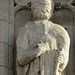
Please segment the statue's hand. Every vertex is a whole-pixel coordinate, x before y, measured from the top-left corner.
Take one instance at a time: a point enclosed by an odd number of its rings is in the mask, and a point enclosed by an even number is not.
[[[64,59],[62,52],[62,48],[59,49],[61,50],[57,50],[56,53],[55,62],[54,71],[54,75],[60,75],[61,71],[62,71],[64,63],[63,65],[64,61],[63,57]]]

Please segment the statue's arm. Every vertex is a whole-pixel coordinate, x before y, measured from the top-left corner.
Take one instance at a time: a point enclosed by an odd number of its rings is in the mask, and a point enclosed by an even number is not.
[[[56,53],[56,58],[55,62],[56,60],[55,69],[56,73],[59,73],[56,71],[59,71],[61,73],[63,71],[67,64],[69,59],[69,52],[70,40],[69,36],[66,30],[62,27],[58,25],[57,25],[54,31],[56,34],[57,39],[58,43],[58,49]],[[54,74],[57,75],[59,74]]]
[[[45,53],[47,50],[50,50],[48,42],[43,43],[43,42],[36,44],[35,46],[31,47],[30,49],[29,44],[28,44],[28,34],[26,30],[24,31],[25,32],[23,36],[23,32],[22,33],[20,32],[21,34],[20,33],[18,37],[16,42],[17,43],[17,61],[18,61],[19,65],[22,65],[23,66],[31,62],[33,60],[41,55],[41,54]],[[23,31],[23,30],[22,30]]]

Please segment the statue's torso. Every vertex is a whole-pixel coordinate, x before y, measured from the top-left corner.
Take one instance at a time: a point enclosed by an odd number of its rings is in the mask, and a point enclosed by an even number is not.
[[[30,45],[30,47],[38,44],[39,43],[48,41],[46,42],[49,42],[50,48],[50,50],[57,49],[57,44],[56,39],[57,41],[56,37],[53,36],[53,33],[50,32],[52,32],[55,25],[54,26],[51,22],[47,21],[44,21],[46,22],[40,21],[41,22],[37,21],[39,22],[34,22],[30,23],[30,26],[28,22],[27,26],[28,25],[27,27],[29,39],[28,38]]]
[[[30,22],[26,24],[26,28],[28,36],[29,48],[33,47],[39,43],[47,41],[48,42],[50,47],[50,51],[48,51],[37,58],[33,61],[27,65],[26,64],[24,68],[23,66],[23,75],[53,75],[55,66],[56,51],[57,50],[59,46],[58,47],[58,43],[60,43],[61,48],[64,43],[64,38],[67,36],[64,36],[66,33],[62,27],[61,26],[57,26],[54,24],[50,22],[46,21],[37,21],[35,22]]]
[[[29,47],[33,47],[39,43],[48,41],[50,46],[50,51],[48,51],[37,58],[33,61],[27,65],[26,64],[24,68],[23,66],[23,70],[22,68],[23,72],[23,75],[53,75],[54,71],[53,73],[54,70],[55,58],[57,45],[55,37],[51,36],[51,33],[48,33],[53,29],[54,25],[50,24],[48,21],[44,22],[46,21],[43,22],[39,21],[41,22],[37,21],[39,22],[32,22],[25,25],[27,25],[27,29],[28,37],[30,38],[28,38],[30,45],[29,43]]]

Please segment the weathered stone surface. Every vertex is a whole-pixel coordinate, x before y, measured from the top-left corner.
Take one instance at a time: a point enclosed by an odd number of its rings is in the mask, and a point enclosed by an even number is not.
[[[74,58],[73,58],[75,54],[74,55],[75,51],[74,53],[74,46],[75,48],[74,44],[75,46],[74,41],[75,43],[74,39],[75,41],[74,36],[74,32],[75,34],[74,27],[75,29],[74,22],[74,13],[70,10],[66,9],[62,9],[58,11],[55,11],[52,18],[52,20],[53,22],[61,25],[66,29],[69,34],[71,40],[69,41],[71,42],[70,47],[70,52],[69,61],[68,65],[64,71],[64,74],[62,75],[69,75],[74,74],[74,70],[75,70],[73,66],[74,64]],[[58,0],[58,2],[59,2],[59,1]],[[69,74],[69,72],[70,72],[70,73]]]
[[[8,43],[8,22],[2,21],[0,21],[0,41],[2,41]]]
[[[1,9],[0,16],[0,20],[5,20],[9,22],[14,23],[14,16],[13,9],[14,11],[13,5],[14,5],[12,0],[8,1],[10,0],[5,1],[7,0],[0,0],[0,11]],[[10,5],[11,5],[11,6],[10,7]]]
[[[14,25],[11,24],[6,21],[1,20],[0,23],[0,41],[5,42],[13,46],[14,46]]]
[[[3,42],[1,43],[0,44],[0,65],[5,66],[11,69],[13,69],[13,47],[12,47],[7,44]]]
[[[23,75],[23,73],[25,73],[26,70],[23,72],[23,67],[22,67],[18,65],[18,62],[16,61],[16,71],[17,71],[17,75]],[[24,75],[25,75],[25,74]]]
[[[13,0],[0,0],[0,75],[9,75],[10,73],[9,72],[11,68],[9,66],[11,65],[9,64],[10,62],[9,63],[10,59],[9,61],[10,56],[9,58],[10,54],[8,54],[12,52],[9,52],[9,45],[10,46],[14,46],[12,40],[13,42],[14,37],[13,39],[13,35],[14,29],[13,31],[14,27],[14,17],[13,9],[14,11],[13,7],[14,3],[13,5]],[[13,25],[13,28],[10,26]]]
[[[8,13],[8,9],[9,1],[6,1],[0,0],[0,11],[1,9],[0,15],[0,19],[8,19],[8,15],[9,17]]]
[[[55,69],[58,70],[60,70],[59,72],[63,71],[64,67],[66,67],[67,61],[68,63],[68,58],[69,48],[70,40],[68,35],[64,28],[56,24],[54,24],[49,21],[41,20],[43,21],[40,21],[30,22],[25,25],[26,26],[21,29],[23,30],[20,30],[19,35],[17,41],[17,58],[20,65],[23,65],[29,62],[42,54],[42,51],[44,54],[45,52],[44,58],[44,74],[49,75],[51,73],[53,75]],[[62,67],[58,67],[54,64],[54,62],[57,62],[57,60],[60,65],[62,63],[63,64]],[[47,54],[45,53],[47,51],[51,51],[50,52],[50,53],[48,52]],[[32,70],[31,66],[33,65],[30,65],[29,72],[30,70],[31,68]],[[57,72],[55,72],[55,74],[56,75],[58,75]],[[50,56],[50,58],[46,58],[48,57],[49,54]],[[49,69],[48,65],[49,66],[53,68],[51,68]],[[49,47],[48,49],[48,45],[49,43]],[[51,53],[53,50],[53,54]],[[36,71],[35,69],[34,73],[35,75],[35,71]],[[37,72],[37,74],[39,70],[37,69],[38,70]],[[46,43],[47,41],[48,43],[48,44]],[[43,42],[44,44],[44,45],[42,44]],[[46,51],[44,52],[43,52],[44,50]],[[28,75],[32,74],[28,72],[30,74]],[[35,62],[37,59],[34,61]],[[38,60],[37,63],[39,62]],[[50,65],[49,63],[50,60]],[[40,42],[40,46],[39,44]],[[45,44],[45,48],[44,46]],[[54,67],[55,66],[56,66],[55,68]],[[47,70],[48,68],[49,70]],[[53,66],[52,64],[53,63]]]
[[[28,6],[28,3],[32,1],[30,0],[15,0],[16,5],[17,4],[21,4],[25,6]]]
[[[75,42],[75,39],[74,38],[75,36],[74,36],[74,32],[75,32],[74,28],[75,29],[75,26],[74,26],[75,23],[73,22],[74,21],[74,13],[69,13],[70,12],[70,10],[67,10],[67,12],[65,12],[66,11],[66,9],[63,9],[63,12],[62,9],[57,11],[54,10],[54,11],[56,14],[54,15],[55,17],[53,18],[56,22],[55,23],[59,23],[60,22],[60,25],[64,25],[64,27],[67,27],[68,30],[67,31],[69,31],[70,34],[70,37],[71,37],[71,47],[73,47],[73,45],[75,45],[74,42]],[[75,52],[74,52],[74,48],[70,50],[73,50],[70,52],[70,54],[72,53],[72,54],[70,58],[71,61],[70,62],[71,64],[68,65],[69,69],[71,69],[71,71],[68,70],[67,68],[67,72],[65,71],[64,75],[71,75],[71,74],[74,74],[74,69],[72,68],[72,66],[74,63],[71,63],[72,62],[72,59],[73,61],[75,60],[73,60],[74,58],[73,57],[75,56],[74,54]],[[69,0],[53,0],[57,2],[65,3],[68,2]],[[21,25],[24,25],[25,24],[20,22],[20,20],[19,21],[17,20],[18,23],[21,23]],[[24,0],[25,3],[27,2]],[[56,13],[56,12],[58,12],[58,13]],[[58,16],[57,14],[59,14]],[[55,15],[57,15],[56,17]],[[61,17],[63,17],[63,19]],[[16,24],[17,26],[18,24]],[[17,28],[17,30],[19,29]],[[72,0],[69,1],[72,1]],[[20,11],[22,11],[20,10]],[[63,13],[61,14],[61,13]],[[70,25],[72,25],[70,26]],[[69,73],[69,72],[71,72]],[[19,0],[20,1],[20,0]],[[22,0],[21,1],[22,1]],[[73,0],[74,1],[74,0]],[[23,3],[23,2],[22,2]],[[71,3],[70,3],[71,4]],[[26,9],[25,9],[26,10]],[[21,19],[22,20],[22,19]],[[69,28],[69,29],[68,28]],[[73,30],[73,31],[72,30]],[[75,46],[74,46],[75,47]],[[73,72],[73,73],[72,73]]]
[[[8,54],[9,56],[8,51],[8,44],[4,43],[0,43],[0,65],[2,65],[8,67],[9,62],[8,61],[8,57],[9,59]]]
[[[9,69],[9,75],[14,75],[13,70]]]
[[[13,57],[14,53],[13,55],[14,51],[14,47],[10,46],[9,47],[9,68],[12,69],[13,69],[14,65],[14,55]]]
[[[3,75],[9,75],[9,73],[8,68],[1,66],[0,67],[0,74]]]
[[[9,41],[9,45],[13,46],[14,48],[14,25],[9,23],[9,31],[8,29],[9,36],[8,34]]]

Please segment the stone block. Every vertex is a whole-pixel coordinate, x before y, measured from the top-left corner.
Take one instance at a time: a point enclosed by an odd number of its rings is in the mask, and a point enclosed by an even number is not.
[[[9,46],[9,68],[13,69],[13,47]]]
[[[9,25],[8,22],[4,21],[0,21],[0,41],[8,43],[8,29],[9,31],[8,26]]]
[[[0,65],[5,66],[11,69],[13,69],[13,47],[12,46],[8,46],[8,44],[4,43],[0,43]]]
[[[13,72],[14,71],[9,69],[9,75],[14,75]]]
[[[0,65],[2,65],[8,67],[9,62],[8,64],[8,58],[9,54],[8,53],[8,44],[2,43],[0,43]],[[1,74],[0,73],[0,75],[1,75]],[[6,74],[5,73],[5,75],[6,75]]]
[[[9,73],[8,68],[1,66],[0,67],[0,75],[9,75],[8,73],[8,71]]]
[[[8,12],[9,8],[8,6],[9,4],[8,0],[0,0],[0,19],[8,19],[8,13],[9,11]]]
[[[1,42],[5,42],[13,46],[14,44],[14,25],[11,24],[5,21],[0,21],[0,40]]]
[[[10,24],[9,25],[9,31],[8,29],[9,35],[9,44],[13,46],[14,46],[14,25]]]
[[[10,18],[14,23],[14,1],[12,0],[10,0]]]
[[[12,15],[12,13],[14,14],[13,11],[14,9],[12,8],[13,6],[12,5],[13,3],[11,2],[12,0],[9,1],[9,0],[0,0],[0,19],[5,19],[5,20],[10,21],[11,20],[12,23],[14,18],[13,18],[14,16]],[[12,18],[11,16],[13,16]],[[10,11],[12,11],[10,12]],[[11,4],[12,3],[12,4]],[[13,9],[13,10],[12,9]],[[12,12],[12,13],[11,12]],[[11,13],[11,14],[10,13]]]

